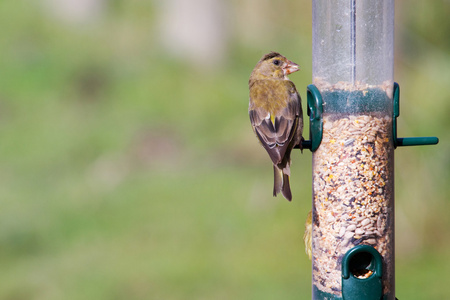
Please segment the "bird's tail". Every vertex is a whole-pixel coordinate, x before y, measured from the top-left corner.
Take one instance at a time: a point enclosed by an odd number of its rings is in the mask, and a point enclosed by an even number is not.
[[[309,211],[308,216],[307,214],[307,219],[305,223],[305,232],[303,238],[305,245],[305,251],[311,261],[312,257],[312,211]]]
[[[273,196],[277,196],[277,194],[281,192],[284,197],[288,200],[290,201],[292,200],[292,196],[289,181],[289,175],[290,171],[289,166],[287,166],[283,169],[279,169],[278,167],[274,165],[273,167],[274,171],[274,181]]]

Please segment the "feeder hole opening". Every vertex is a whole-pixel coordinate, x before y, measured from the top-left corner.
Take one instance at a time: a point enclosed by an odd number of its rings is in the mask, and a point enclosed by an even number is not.
[[[374,261],[373,255],[367,252],[362,252],[355,254],[350,260],[349,264],[349,268],[351,275],[359,279],[365,279],[370,277],[373,273],[373,259]]]

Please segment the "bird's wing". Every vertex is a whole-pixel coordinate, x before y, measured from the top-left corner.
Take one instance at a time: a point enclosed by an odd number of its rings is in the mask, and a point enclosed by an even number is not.
[[[275,165],[277,165],[281,163],[291,142],[296,129],[301,108],[300,103],[300,98],[294,87],[292,92],[288,89],[289,92],[284,91],[284,93],[275,95],[281,97],[288,97],[286,106],[276,112],[274,116],[271,116],[271,113],[260,107],[255,107],[249,111],[251,123],[256,134],[263,146],[266,150]]]
[[[270,118],[270,113],[266,111],[262,108],[257,108],[249,111],[250,120],[255,133],[263,146],[265,148],[274,164],[278,164],[282,159],[281,155],[277,148],[278,144],[278,135],[274,125]]]

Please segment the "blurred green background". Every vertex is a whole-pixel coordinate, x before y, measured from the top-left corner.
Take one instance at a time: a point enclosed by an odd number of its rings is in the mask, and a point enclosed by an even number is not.
[[[292,169],[293,203],[272,196],[272,169],[265,151],[258,144],[251,130],[247,113],[249,74],[261,56],[271,50],[279,51],[302,66],[302,70],[290,76],[305,100],[306,86],[311,83],[311,1],[203,0],[140,1],[136,0],[17,0],[0,2],[0,271],[0,299],[304,299],[310,299],[311,269],[302,244],[305,217],[311,206],[311,152],[294,152]],[[449,1],[412,1],[396,2],[396,59],[395,78],[401,87],[400,136],[439,136],[438,146],[400,148],[396,150],[396,292],[398,299],[444,299],[450,295],[448,276],[450,272],[450,130],[450,5]]]

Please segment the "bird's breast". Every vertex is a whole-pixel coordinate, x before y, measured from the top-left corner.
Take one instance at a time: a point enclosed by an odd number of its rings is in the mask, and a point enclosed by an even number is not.
[[[251,85],[250,92],[250,98],[253,103],[254,107],[261,107],[272,115],[275,115],[287,106],[288,101],[289,97],[289,91],[284,81],[285,80],[257,80]]]

